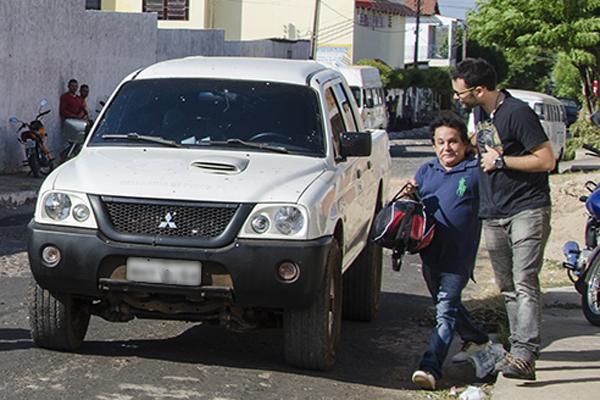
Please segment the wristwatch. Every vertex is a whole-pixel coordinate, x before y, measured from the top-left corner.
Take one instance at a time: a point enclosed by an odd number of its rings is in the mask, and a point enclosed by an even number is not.
[[[501,155],[499,155],[494,161],[494,165],[496,169],[501,170],[499,169],[504,169],[506,166],[505,160],[503,156]]]

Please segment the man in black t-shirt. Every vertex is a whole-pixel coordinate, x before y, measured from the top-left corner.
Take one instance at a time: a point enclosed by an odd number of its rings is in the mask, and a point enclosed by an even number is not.
[[[479,217],[483,219],[484,236],[498,285],[503,295],[509,320],[511,352],[498,367],[506,378],[535,380],[535,361],[540,355],[541,296],[539,276],[543,260],[543,252],[550,230],[550,202],[548,172],[554,169],[555,163],[550,143],[534,111],[525,103],[496,88],[496,74],[494,68],[486,60],[466,58],[451,73],[454,97],[465,109],[473,109],[476,124],[475,131],[481,169],[479,183],[480,200]]]

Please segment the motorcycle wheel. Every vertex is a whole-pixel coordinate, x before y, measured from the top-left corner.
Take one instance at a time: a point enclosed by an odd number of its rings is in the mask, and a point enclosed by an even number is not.
[[[39,160],[35,151],[31,151],[27,158],[29,166],[33,176],[36,178],[40,178],[41,176],[40,165]]]
[[[54,161],[52,160],[45,159],[43,165],[40,165],[40,173],[45,176],[46,175],[48,175],[54,168]]]
[[[592,264],[587,273],[587,281],[584,292],[582,296],[582,306],[585,317],[592,325],[600,326],[600,257],[597,257]]]

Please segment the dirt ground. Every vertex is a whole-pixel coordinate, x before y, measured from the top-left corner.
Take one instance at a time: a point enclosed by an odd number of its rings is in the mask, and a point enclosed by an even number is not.
[[[586,173],[577,172],[550,176],[550,181],[552,202],[551,233],[545,251],[544,264],[540,278],[543,289],[571,284],[562,265],[563,258],[562,247],[565,242],[571,240],[577,241],[581,245],[584,239],[584,230],[587,216],[584,204],[578,200],[581,195],[588,194],[583,185],[588,181],[600,182],[600,172]],[[465,298],[483,298],[498,293],[493,277],[490,261],[485,248],[485,241],[482,239],[476,265],[475,276],[477,284],[470,282],[465,293]]]

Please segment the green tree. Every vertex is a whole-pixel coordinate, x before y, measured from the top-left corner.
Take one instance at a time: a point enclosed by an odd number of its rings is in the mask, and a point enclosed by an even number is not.
[[[524,51],[528,48],[539,49],[547,54],[556,54],[563,51],[569,61],[577,70],[586,93],[586,104],[589,110],[595,109],[591,96],[591,84],[594,79],[598,79],[600,63],[600,0],[478,0],[477,11],[469,13],[468,20],[471,35],[482,45],[505,49],[506,53],[514,51]],[[535,61],[543,61],[553,58],[543,55]],[[526,63],[522,56],[517,55],[512,58]]]
[[[580,99],[581,93],[581,82],[578,70],[570,62],[567,55],[564,53],[558,53],[557,60],[552,72],[552,80],[554,84],[553,93],[555,96],[575,99]]]

